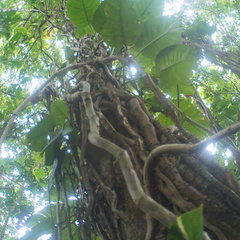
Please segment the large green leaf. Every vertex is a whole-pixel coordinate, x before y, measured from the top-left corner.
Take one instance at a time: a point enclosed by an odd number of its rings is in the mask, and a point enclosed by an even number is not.
[[[192,47],[184,45],[175,45],[177,46],[172,46],[166,49],[159,54],[156,59],[156,66],[157,76],[160,77],[160,88],[165,92],[169,94],[173,97],[177,97],[177,87],[179,88],[179,92],[186,95],[190,95],[194,93],[193,88],[188,84],[187,80],[191,77],[193,69],[196,63],[196,56]]]
[[[164,0],[135,0],[133,6],[137,14],[140,18],[142,20],[144,20],[152,17],[161,16],[163,12],[164,6]]]
[[[40,222],[35,226],[31,229],[31,231],[26,233],[21,239],[22,240],[30,240],[37,239],[41,236],[45,234],[51,234],[52,232],[52,219],[53,218],[49,217]]]
[[[41,236],[45,234],[50,234],[53,232],[54,220],[53,220],[56,215],[55,207],[51,207],[51,205],[49,205],[44,208],[44,209],[28,218],[26,222],[26,226],[29,228],[31,228],[31,231],[27,232],[21,239],[22,240],[28,240],[37,239]]]
[[[167,240],[202,240],[203,238],[203,217],[202,210],[203,206],[201,204],[198,208],[190,212],[184,214],[178,217],[173,224],[169,232]]]
[[[42,153],[46,153],[44,154],[45,164],[45,165],[50,166],[52,165],[54,160],[57,156],[59,151],[60,151],[60,147],[62,142],[62,134],[60,133],[58,133],[56,137],[55,137],[46,145],[42,151]]]
[[[62,127],[68,118],[67,109],[67,107],[65,101],[61,100],[56,100],[58,101],[54,101],[51,105],[50,113],[51,113],[53,120],[55,124],[60,126],[61,127]]]
[[[111,46],[118,47],[125,45],[129,46],[133,44],[138,38],[142,32],[142,25],[139,21],[139,18],[132,6],[132,1],[126,0],[112,0],[106,2],[104,10],[105,11],[106,23],[102,26],[102,30],[100,33],[105,41],[109,43]],[[101,29],[101,26],[99,26],[95,29],[97,30]]]
[[[100,1],[98,0],[68,0],[67,3],[67,12],[69,17],[71,21],[76,27],[83,28],[90,27],[88,26],[92,25],[93,16],[100,3]]]
[[[52,165],[54,160],[57,158],[59,160],[62,156],[63,158],[64,154],[60,154],[62,142],[64,141],[63,138],[65,136],[70,134],[73,130],[73,129],[69,127],[70,128],[65,128],[60,130],[60,131],[53,133],[55,134],[54,136],[48,143],[44,148],[41,153],[42,155],[44,152],[45,165],[50,166]]]
[[[50,133],[53,133],[54,128],[53,119],[51,115],[47,115],[34,127],[33,127],[27,135],[26,138],[26,143],[30,149],[34,151],[41,152],[48,142],[48,140],[47,138]]]
[[[151,59],[154,59],[160,51],[164,49],[169,46],[180,43],[180,38],[181,30],[179,26],[179,23],[176,18],[163,16],[161,17],[157,17],[148,19],[145,23],[144,25],[144,29],[143,33],[138,40],[135,45],[133,49],[134,53],[138,54],[141,53],[142,55]]]
[[[95,13],[93,17],[93,26],[96,32],[100,33],[101,32],[104,25],[106,21],[106,17],[104,9],[105,7],[105,3],[107,2],[102,2],[104,3],[100,4],[95,12]]]

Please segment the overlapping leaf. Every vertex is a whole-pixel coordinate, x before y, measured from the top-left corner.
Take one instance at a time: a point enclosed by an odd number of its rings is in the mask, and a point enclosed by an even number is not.
[[[177,46],[172,46],[166,49],[159,54],[156,59],[156,68],[157,74],[160,79],[160,88],[167,93],[176,98],[177,92],[177,86],[178,84],[180,93],[187,95],[191,95],[194,91],[187,81],[192,75],[192,70],[196,63],[196,59],[194,51],[192,47],[184,45],[175,45]]]
[[[26,143],[30,149],[34,151],[41,152],[48,142],[47,137],[49,134],[53,132],[54,128],[52,116],[48,115],[46,115],[36,126],[32,128],[30,132],[27,134],[26,139]]]
[[[133,7],[132,1],[126,0],[110,0],[112,1],[107,1],[104,10],[106,18],[106,23],[102,26],[102,30],[100,33],[106,42],[108,42],[111,46],[118,47],[125,45],[129,46],[135,43],[135,42],[141,34],[143,29],[142,25],[139,21],[139,17],[136,13]]]
[[[66,103],[62,100],[58,100],[52,103],[50,111],[50,115],[46,115],[27,135],[26,139],[26,143],[31,150],[39,152],[45,153],[45,162],[47,165],[51,165],[56,155],[60,148],[62,139],[64,135],[68,135],[72,130],[71,128],[64,128],[66,122],[68,118],[67,111]]]
[[[63,126],[65,121],[68,119],[67,108],[66,103],[62,100],[57,100],[51,104],[51,107],[50,112],[54,120],[54,122],[55,124],[60,126],[61,127]]]
[[[147,21],[144,25],[144,29],[143,33],[136,43],[133,49],[135,53],[141,53],[142,55],[151,59],[154,59],[160,51],[161,51],[167,47],[172,45],[177,44],[180,42],[180,37],[181,31],[179,26],[179,22],[175,18],[171,17],[172,18],[166,17],[155,17],[157,18],[152,18]]]
[[[67,12],[69,17],[71,21],[76,27],[83,28],[83,29],[91,25],[92,25],[93,16],[100,2],[99,0],[68,0],[67,3]]]
[[[153,17],[161,16],[163,12],[164,6],[164,0],[136,0],[138,1],[134,1],[134,5],[133,6],[137,14],[143,22],[146,19]]]

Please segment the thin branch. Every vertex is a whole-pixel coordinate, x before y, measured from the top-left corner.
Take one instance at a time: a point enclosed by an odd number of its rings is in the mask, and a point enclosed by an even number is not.
[[[66,206],[66,222],[69,235],[69,239],[72,240],[74,239],[72,231],[71,220],[70,212],[70,208],[68,200],[67,192],[66,187],[66,181],[61,175],[62,181],[63,191],[65,204]]]
[[[221,140],[223,138],[231,135],[234,134],[240,130],[240,122],[237,123],[232,125],[224,129],[213,135],[205,140],[198,143],[192,146],[192,151],[195,151],[200,149],[201,148],[205,147],[211,143],[214,142]]]
[[[193,145],[189,144],[168,144],[162,145],[156,148],[150,153],[145,162],[144,169],[144,181],[145,189],[147,194],[150,195],[150,191],[151,179],[152,171],[151,171],[160,159],[159,156],[160,156],[165,153],[171,153],[171,154],[175,153],[179,154],[180,153],[191,153],[206,147],[206,146],[215,141],[218,141],[223,138],[235,133],[240,130],[240,121],[239,123],[232,125],[225,129],[217,133],[205,140],[199,143]],[[152,226],[152,218],[147,213],[147,232],[145,240],[149,240],[151,239],[152,231],[153,231]],[[234,195],[236,193],[230,192]]]
[[[148,188],[150,176],[149,176],[151,171],[150,171],[157,162],[158,161],[157,157],[165,153],[192,153],[204,148],[210,144],[210,143],[218,141],[225,137],[229,136],[235,133],[240,130],[240,122],[238,123],[230,126],[213,135],[205,140],[193,145],[191,144],[166,144],[155,148],[148,156],[145,163],[144,168],[144,172],[145,182],[146,188]]]
[[[62,228],[61,215],[61,211],[62,213],[61,209],[63,205],[62,205],[60,200],[61,198],[60,194],[61,196],[60,182],[58,178],[58,176],[56,173],[55,178],[57,193],[57,197],[56,212],[57,228],[57,238],[58,240],[62,240]],[[49,197],[50,199],[50,195],[49,193]],[[49,198],[49,202],[50,204],[50,200]],[[52,216],[52,212],[51,210],[51,214]],[[53,219],[53,216],[52,217]]]
[[[9,132],[11,128],[16,117],[20,114],[23,109],[25,109],[29,102],[31,102],[34,98],[38,96],[39,94],[44,88],[49,83],[57,77],[57,76],[62,74],[67,71],[77,69],[85,65],[91,64],[93,62],[91,61],[86,61],[88,62],[79,63],[68,66],[60,70],[55,73],[48,79],[34,92],[28,97],[16,108],[6,126],[4,130],[0,139],[0,150],[1,152],[2,145],[6,139]]]
[[[28,9],[14,8],[2,8],[1,7],[0,12],[8,12],[12,11],[25,12],[36,12],[40,13],[45,14],[45,13],[38,9]]]

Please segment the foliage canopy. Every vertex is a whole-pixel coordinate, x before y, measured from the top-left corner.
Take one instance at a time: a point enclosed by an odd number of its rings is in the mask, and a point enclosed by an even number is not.
[[[170,127],[170,133],[184,137],[178,141],[194,144],[205,139],[232,125],[237,126],[234,131],[225,132],[226,139],[218,143],[208,141],[214,145],[216,161],[229,170],[232,176],[238,181],[240,160],[238,126],[240,119],[240,78],[239,13],[240,4],[237,0],[229,1],[216,0],[206,1],[183,1],[175,10],[173,1],[153,0],[67,0],[36,1],[30,0],[19,1],[8,0],[0,2],[0,107],[1,156],[0,161],[0,196],[4,199],[0,203],[1,214],[0,239],[16,239],[19,235],[19,229],[27,228],[31,229],[21,239],[37,239],[44,234],[51,234],[52,239],[85,239],[83,224],[86,216],[85,195],[90,194],[88,187],[79,186],[85,175],[75,159],[85,151],[77,144],[86,138],[84,131],[75,131],[84,123],[89,132],[90,127],[80,115],[73,114],[69,109],[70,101],[67,94],[74,93],[76,87],[84,90],[84,84],[79,83],[82,75],[87,78],[97,73],[86,74],[90,63],[102,69],[98,76],[106,74],[119,89],[124,89],[124,93],[116,90],[114,94],[109,90],[99,88],[92,97],[108,94],[116,105],[114,95],[125,101],[127,93],[143,102],[151,115],[163,127],[177,125],[177,133]],[[185,214],[174,223],[167,239],[175,239],[179,221],[185,221]],[[201,206],[189,217],[202,224]],[[90,239],[100,239],[100,233],[91,227]],[[128,132],[127,137],[131,135],[137,138],[135,133]],[[94,102],[95,112],[100,107]],[[202,237],[202,227],[197,233]],[[185,231],[191,235],[192,228]],[[83,108],[87,110],[87,99]],[[43,206],[42,210],[36,210],[38,206]],[[124,117],[122,112],[118,120]]]

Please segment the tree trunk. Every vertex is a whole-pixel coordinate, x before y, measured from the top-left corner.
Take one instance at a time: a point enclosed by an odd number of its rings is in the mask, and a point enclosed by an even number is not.
[[[145,214],[137,207],[128,191],[125,180],[118,161],[108,150],[96,146],[89,141],[88,136],[91,129],[92,120],[87,113],[87,102],[91,97],[94,112],[99,120],[99,135],[127,151],[142,186],[148,195],[170,211],[177,215],[193,209],[204,203],[205,228],[211,239],[240,239],[240,193],[239,188],[229,173],[215,162],[213,158],[205,152],[186,154],[178,154],[171,152],[159,155],[155,160],[148,173],[149,180],[148,185],[144,184],[144,165],[148,156],[152,150],[161,145],[174,143],[191,144],[191,141],[175,128],[166,128],[154,119],[148,111],[142,100],[126,91],[124,83],[112,75],[111,68],[111,61],[94,61],[93,52],[87,52],[80,51],[81,59],[91,61],[78,71],[76,85],[70,93],[71,97],[68,101],[74,129],[81,134],[81,144],[73,147],[73,154],[79,165],[82,176],[81,185],[84,193],[83,198],[85,205],[84,216],[82,220],[85,235],[85,239],[90,239],[90,232],[94,232],[104,239],[130,240],[151,239],[166,239],[167,227],[153,219],[148,226]],[[72,97],[82,91],[81,82],[87,82],[91,85],[90,96],[85,102],[82,93],[80,97]],[[81,149],[79,154],[77,147]],[[89,59],[90,53],[93,57]]]

